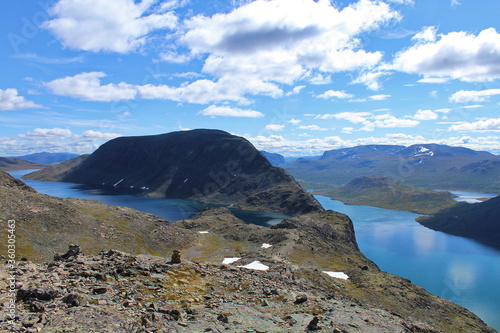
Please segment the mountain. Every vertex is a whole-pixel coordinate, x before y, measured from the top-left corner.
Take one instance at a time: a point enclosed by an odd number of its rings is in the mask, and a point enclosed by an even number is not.
[[[33,163],[44,164],[49,164],[56,163],[64,161],[69,160],[78,156],[78,154],[68,153],[56,153],[40,152],[42,153],[37,153],[21,156],[17,156],[14,158],[22,159]]]
[[[6,171],[17,170],[37,169],[45,167],[45,165],[38,164],[30,162],[20,159],[16,158],[0,157],[0,170]]]
[[[500,193],[500,157],[486,152],[482,152],[460,147],[432,144],[421,144],[407,147],[395,145],[370,145],[332,150],[324,153],[320,160],[300,159],[284,167],[298,180],[327,184],[343,185],[357,177],[373,175],[383,177],[390,177],[403,183],[432,189],[467,190]]]
[[[330,332],[495,332],[476,316],[462,307],[432,295],[406,279],[383,272],[360,252],[357,245],[351,220],[345,215],[331,211],[314,212],[286,219],[271,228],[248,224],[238,219],[226,208],[209,208],[187,220],[170,223],[156,216],[121,207],[110,206],[93,201],[56,198],[39,193],[5,173],[0,172],[0,220],[15,220],[16,258],[25,258],[16,263],[14,292],[0,293],[0,301],[3,305],[15,300],[17,321],[0,320],[0,331],[93,332],[131,332],[166,331],[181,332],[221,331],[234,332],[255,331],[255,327],[267,332],[300,332],[307,331]],[[12,268],[1,262],[0,267],[0,287],[8,291],[7,278]],[[5,227],[2,236],[6,240],[8,231]],[[7,255],[5,246],[1,255]]]
[[[174,132],[160,135],[132,137],[119,137],[104,144],[85,160],[61,174],[46,175],[46,180],[56,179],[66,182],[78,183],[125,193],[139,193],[145,195],[196,200],[211,204],[239,206],[244,209],[281,212],[290,215],[322,210],[321,205],[308,193],[301,188],[291,175],[283,169],[274,166],[246,139],[218,130],[199,129],[198,130]]]
[[[320,191],[315,192],[315,194],[326,195],[333,199],[342,201],[347,204],[360,205],[368,205],[388,209],[408,211],[423,214],[432,214],[456,204],[449,192],[425,190],[411,185],[407,185],[387,177],[367,176],[363,176],[354,179],[345,185],[332,190]]]
[[[431,216],[418,217],[417,221],[428,228],[464,237],[473,239],[494,247],[500,250],[500,196],[496,197],[480,203],[470,204],[462,202],[455,206],[441,211]]]
[[[281,155],[276,153],[272,153],[264,151],[261,151],[261,152],[268,160],[272,165],[277,166],[283,166],[286,162],[284,156]]]
[[[56,163],[46,166],[40,170],[33,172],[23,176],[23,179],[31,180],[44,181],[61,181],[67,174],[71,169],[75,167],[81,163],[91,155],[85,153],[84,155],[80,155],[69,160]]]

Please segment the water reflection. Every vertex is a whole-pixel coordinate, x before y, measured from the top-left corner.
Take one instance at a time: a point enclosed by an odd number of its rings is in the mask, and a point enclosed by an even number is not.
[[[419,224],[414,220],[419,215],[411,213],[364,206],[348,206],[340,202],[324,197],[316,197],[325,208],[335,210],[349,215],[353,222],[359,247],[366,256],[372,260],[383,270],[409,279],[435,295],[448,299],[469,309],[495,329],[500,330],[500,318],[498,314],[500,307],[500,289],[497,284],[500,279],[500,251],[471,240],[431,230]]]

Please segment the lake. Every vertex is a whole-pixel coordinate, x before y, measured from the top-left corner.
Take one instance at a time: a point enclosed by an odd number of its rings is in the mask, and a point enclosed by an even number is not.
[[[315,196],[325,209],[330,209],[349,215],[353,222],[359,247],[367,257],[373,261],[383,270],[409,279],[435,295],[448,299],[469,309],[498,331],[500,331],[500,292],[498,285],[500,278],[500,252],[471,240],[431,230],[415,222],[416,214],[366,206],[345,205],[341,202],[320,196]],[[32,181],[24,181],[41,193],[62,197],[69,197],[96,200],[113,205],[126,206],[158,215],[170,221],[174,221],[188,218],[207,206],[196,201],[159,198],[150,198],[127,195],[104,195],[95,190],[83,190],[75,189],[75,184]],[[248,222],[266,226],[275,224],[287,216],[281,214],[253,212],[238,210],[233,210],[234,214]],[[482,193],[461,192],[456,194],[464,200],[472,200],[477,197],[489,197],[490,195]],[[11,171],[11,176],[20,177],[27,171]]]

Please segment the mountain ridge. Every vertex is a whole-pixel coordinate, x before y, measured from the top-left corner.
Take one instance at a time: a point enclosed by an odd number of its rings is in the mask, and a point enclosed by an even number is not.
[[[297,180],[336,185],[344,185],[356,177],[372,175],[383,177],[389,177],[406,184],[432,189],[467,190],[500,193],[500,157],[487,152],[475,151],[467,148],[433,144],[419,144],[406,147],[395,145],[369,145],[338,149],[325,152],[320,160],[300,159],[284,166]]]

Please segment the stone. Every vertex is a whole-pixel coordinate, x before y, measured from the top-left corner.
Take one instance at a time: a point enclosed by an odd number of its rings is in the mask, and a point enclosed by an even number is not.
[[[309,323],[307,327],[307,330],[312,331],[318,330],[321,328],[318,325],[319,321],[318,317],[315,316]]]
[[[174,250],[171,259],[171,263],[174,264],[180,264],[181,262],[181,258],[180,251],[178,250]]]

